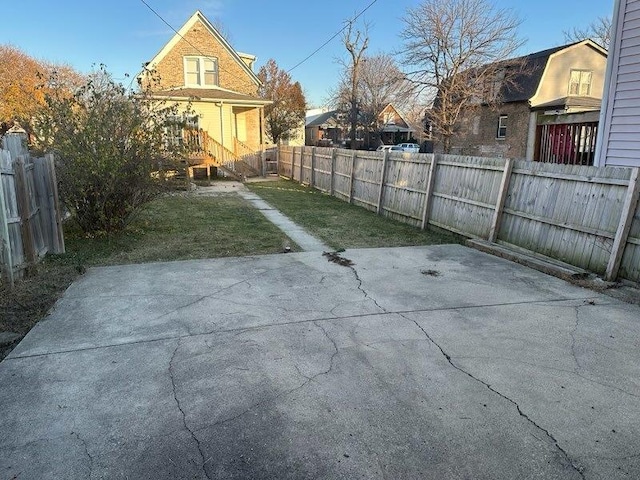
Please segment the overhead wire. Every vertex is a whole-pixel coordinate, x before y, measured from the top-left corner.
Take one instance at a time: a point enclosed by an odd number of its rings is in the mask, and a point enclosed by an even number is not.
[[[327,45],[350,26],[362,15],[372,6],[378,1],[374,0],[351,19],[347,21],[343,27],[334,34],[326,41],[306,57],[291,68],[286,71],[289,73],[296,68],[304,63],[311,58]]]
[[[210,60],[215,61],[219,71],[223,71],[227,73],[231,76],[243,82],[248,85],[254,86],[252,82],[248,82],[246,79],[242,78],[226,69],[221,68],[217,58],[206,54],[182,35],[166,20],[154,9],[144,0],[139,0],[154,14],[177,35],[188,44],[198,52],[201,56]]]

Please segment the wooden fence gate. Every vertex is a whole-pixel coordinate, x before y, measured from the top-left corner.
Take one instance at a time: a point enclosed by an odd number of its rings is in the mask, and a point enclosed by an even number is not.
[[[0,151],[0,269],[3,280],[13,285],[15,279],[20,278],[28,267],[34,264],[48,252],[55,253],[64,253],[65,249],[53,154],[40,158],[31,158],[26,149],[15,148],[16,142],[7,141],[6,137],[2,143],[10,149]]]

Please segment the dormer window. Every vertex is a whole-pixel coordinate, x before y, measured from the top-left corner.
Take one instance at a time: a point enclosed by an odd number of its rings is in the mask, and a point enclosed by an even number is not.
[[[593,75],[593,71],[579,70],[571,70],[570,75],[569,91],[569,95],[574,96],[590,96],[591,84]]]
[[[218,69],[218,63],[216,58],[206,57],[189,56],[184,58],[185,86],[192,87],[215,86],[219,86]]]

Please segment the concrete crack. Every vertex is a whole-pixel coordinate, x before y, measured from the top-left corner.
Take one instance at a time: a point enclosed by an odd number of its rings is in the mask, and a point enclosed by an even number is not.
[[[335,357],[338,355],[339,351],[335,340],[330,337],[327,332],[326,329],[316,322],[314,320],[313,324],[322,331],[326,338],[330,341],[333,346],[334,350],[331,357],[329,362],[329,366],[327,370],[319,373],[311,377],[309,381],[313,381],[316,378],[322,375],[327,375],[333,370],[334,362]]]
[[[388,311],[378,303],[376,299],[369,295],[367,291],[362,287],[363,282],[354,266],[349,264],[348,268],[350,268],[354,274],[355,277],[358,283],[357,287],[363,294],[366,299],[370,299],[379,309],[386,313]]]
[[[537,423],[523,411],[517,402],[503,394],[494,388],[488,383],[475,376],[461,367],[454,363],[451,357],[429,334],[417,321],[400,314],[404,318],[417,326],[433,345],[437,347],[450,365],[455,369],[466,375],[475,381],[483,385],[492,392],[513,405],[516,409],[519,415],[532,425],[543,433],[553,442],[555,446],[569,464],[578,474],[583,480],[587,480],[584,474],[584,468],[573,461],[566,450],[561,446],[556,438],[546,429]]]
[[[83,446],[84,452],[89,461],[89,473],[88,477],[89,479],[92,475],[93,470],[94,460],[93,456],[90,454],[86,440],[81,437],[78,433],[74,431],[72,434]]]
[[[260,401],[250,406],[241,412],[231,417],[217,421],[211,425],[197,429],[196,432],[209,428],[216,427],[233,421],[266,404],[274,402],[279,399],[287,396],[305,387],[319,377],[328,374],[333,370],[335,358],[339,352],[337,345],[333,339],[328,334],[324,328],[319,325],[315,322],[311,322],[322,331],[325,336],[331,343],[334,350],[330,358],[328,368],[325,370],[310,376],[304,374],[296,364],[294,367],[301,377],[305,378],[305,381],[295,387],[280,393],[271,398]]]
[[[575,314],[575,322],[573,328],[570,332],[571,342],[571,353],[575,363],[576,363],[576,373],[582,368],[580,363],[577,357],[575,349],[576,345],[576,338],[575,336],[579,326],[580,318],[579,310],[580,306],[574,306]]]
[[[171,381],[174,400],[181,414],[184,427],[191,436],[196,445],[202,461],[201,466],[203,472],[207,479],[211,479],[206,469],[206,464],[210,459],[205,459],[205,455],[199,440],[192,429],[188,425],[186,419],[186,412],[184,411],[178,398],[173,368],[173,363],[176,356],[177,352],[181,345],[181,341],[180,339],[171,357],[169,364],[169,373]]]
[[[638,395],[610,384],[598,381],[592,378],[590,378],[578,372],[574,369],[570,370],[541,364],[508,357],[494,356],[457,356],[458,359],[479,360],[499,360],[526,365],[545,370],[570,374],[574,375],[593,384],[612,389],[629,396],[637,398],[640,398],[640,395]]]
[[[375,298],[371,297],[368,293],[362,286],[363,282],[354,266],[354,263],[350,259],[343,257],[337,252],[324,252],[323,255],[327,257],[329,261],[348,268],[352,271],[358,283],[357,287],[363,294],[365,299],[369,299],[381,310],[386,313],[388,313],[386,309],[380,305],[378,303]]]

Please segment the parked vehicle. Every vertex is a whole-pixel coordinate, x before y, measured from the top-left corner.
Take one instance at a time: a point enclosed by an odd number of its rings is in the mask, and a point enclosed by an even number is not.
[[[417,153],[419,153],[420,149],[420,145],[413,143],[402,143],[397,146],[401,147],[404,152]]]
[[[403,148],[398,145],[382,145],[377,148],[377,151],[386,151],[384,150],[393,151],[404,151]]]

